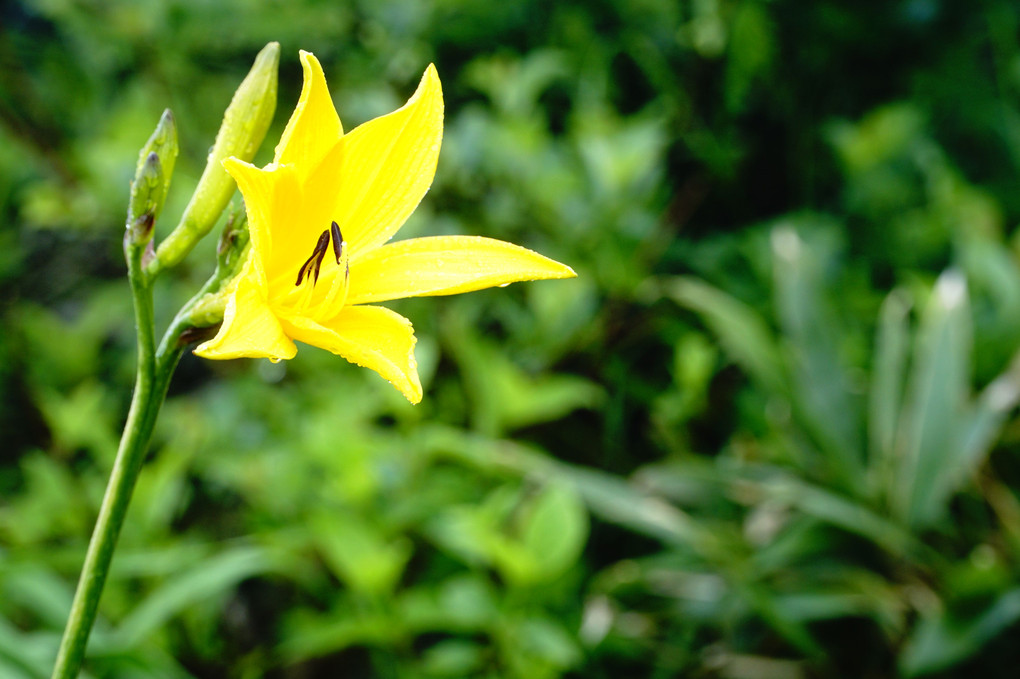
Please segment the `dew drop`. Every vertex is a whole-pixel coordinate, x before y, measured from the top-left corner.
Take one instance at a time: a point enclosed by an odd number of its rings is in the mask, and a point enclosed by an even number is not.
[[[282,363],[280,358],[271,358],[269,362],[257,361],[257,375],[265,382],[271,384],[278,383],[286,376],[287,372],[286,364]]]

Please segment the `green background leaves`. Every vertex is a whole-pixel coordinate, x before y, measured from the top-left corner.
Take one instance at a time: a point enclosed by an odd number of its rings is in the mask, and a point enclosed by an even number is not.
[[[133,332],[119,244],[128,188],[139,150],[166,106],[174,110],[181,151],[156,240],[178,220],[200,173],[224,107],[261,46],[281,41],[280,101],[267,139],[278,139],[301,85],[297,49],[312,50],[323,63],[346,129],[402,104],[429,61],[442,75],[448,115],[436,183],[400,236],[469,233],[516,242],[573,266],[579,278],[393,304],[415,323],[425,400],[415,408],[375,375],[308,348],[291,362],[205,362],[186,355],[175,378],[124,531],[86,666],[91,677],[706,677],[1013,676],[1020,619],[1020,475],[1016,405],[1020,392],[1020,269],[1015,228],[1020,212],[1020,15],[1012,2],[721,0],[481,3],[461,1],[59,3],[25,0],[0,6],[0,646],[0,677],[46,677],[131,394]],[[157,290],[163,324],[212,271],[211,237]]]

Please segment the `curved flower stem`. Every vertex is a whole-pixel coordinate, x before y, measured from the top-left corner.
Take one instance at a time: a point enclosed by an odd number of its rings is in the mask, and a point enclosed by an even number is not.
[[[52,679],[72,679],[78,675],[84,656],[87,642],[96,617],[98,606],[116,544],[155,424],[173,373],[187,343],[185,333],[190,327],[190,310],[203,295],[221,282],[221,278],[215,274],[180,311],[171,323],[157,349],[155,345],[151,277],[146,276],[142,264],[144,245],[125,242],[125,249],[137,328],[138,357],[136,382],[129,412],[113,468],[89,545],[52,675]]]

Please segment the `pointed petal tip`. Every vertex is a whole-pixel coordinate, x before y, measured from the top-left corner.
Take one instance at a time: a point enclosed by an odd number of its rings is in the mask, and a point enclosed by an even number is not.
[[[260,168],[250,163],[232,156],[220,162],[225,171],[239,183],[245,178],[258,177],[263,177],[271,174],[280,168],[277,164],[273,163],[268,164],[264,168]]]
[[[229,174],[232,168],[245,167],[254,167],[249,163],[234,156],[229,156],[221,161],[222,166]]]
[[[441,98],[442,94],[442,86],[437,69],[433,63],[430,63],[427,67],[423,74],[420,87],[423,86],[427,86],[430,88],[436,88]]]
[[[413,347],[417,340],[413,337],[412,347],[409,359],[410,370],[408,374],[402,375],[403,379],[398,381],[388,380],[389,384],[398,390],[408,401],[412,405],[417,405],[422,401],[423,395],[423,390],[417,370],[417,363],[413,353]]]
[[[547,280],[555,280],[576,278],[577,274],[572,268],[555,260],[552,260],[539,255],[545,261],[541,262],[539,266],[526,273],[522,272],[520,278],[516,282]]]
[[[234,360],[242,358],[265,358],[274,362],[293,359],[297,353],[297,346],[279,330],[275,333],[270,330],[259,337],[252,337],[252,333],[245,331],[238,333],[221,327],[221,331],[214,337],[201,343],[192,350],[193,355],[209,360]],[[257,326],[264,330],[268,323],[262,323]],[[232,322],[227,318],[226,323]]]
[[[343,136],[343,129],[331,97],[322,67],[313,53],[301,50],[300,57],[303,73],[303,83],[298,102],[275,149],[274,162],[296,164],[306,172],[317,166],[323,155],[323,149],[333,141]]]
[[[553,260],[558,265],[559,269],[551,278],[561,279],[576,278],[578,274],[569,266]]]
[[[408,401],[412,405],[417,405],[423,400],[423,389],[421,385],[415,368],[412,380],[404,384],[391,383]]]
[[[544,280],[576,278],[577,274],[571,267],[556,260],[529,249],[500,241],[493,241],[495,245],[509,248],[526,254],[530,259],[531,270],[529,274],[522,276],[520,280]],[[477,238],[480,242],[489,242],[491,239]]]
[[[320,63],[314,53],[302,50],[299,52],[299,58],[301,62],[303,71],[303,86],[301,96],[302,102],[311,94],[309,86],[322,87],[326,85],[324,72]],[[328,97],[328,89],[326,91]]]
[[[279,353],[259,349],[243,350],[223,350],[213,345],[216,339],[206,341],[192,350],[193,355],[209,360],[234,360],[244,358],[258,359],[265,358],[275,362],[292,359],[296,354],[296,347],[293,352]]]
[[[425,97],[431,100],[437,105],[441,112],[443,108],[443,98],[442,85],[436,68],[434,64],[430,63],[425,70],[415,91],[403,108],[405,108]]]
[[[229,156],[221,161],[222,166],[229,171],[231,167],[248,169],[263,172],[273,172],[280,169],[280,165],[274,162],[269,163],[261,168],[256,166],[250,162],[241,159],[234,156]]]

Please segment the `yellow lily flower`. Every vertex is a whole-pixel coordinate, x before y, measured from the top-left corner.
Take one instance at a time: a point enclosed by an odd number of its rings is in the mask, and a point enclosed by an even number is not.
[[[252,247],[240,273],[231,284],[221,327],[214,338],[200,345],[194,353],[211,360],[261,356],[275,361],[296,356],[295,340],[320,347],[379,373],[413,403],[421,401],[422,392],[413,351],[415,339],[410,321],[389,309],[371,303],[407,297],[456,294],[519,281],[574,277],[572,268],[515,245],[483,237],[453,236],[415,238],[387,244],[428,191],[434,176],[443,130],[443,97],[435,66],[428,66],[414,95],[398,110],[368,122],[345,134],[331,99],[320,64],[310,52],[300,52],[305,80],[299,101],[276,148],[273,162],[261,169],[232,157],[223,162],[246,199]]]

